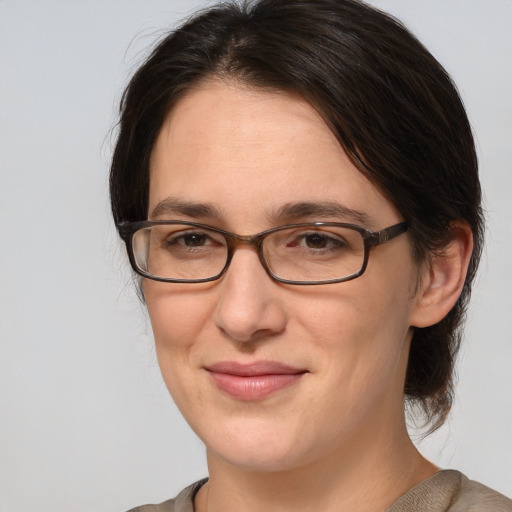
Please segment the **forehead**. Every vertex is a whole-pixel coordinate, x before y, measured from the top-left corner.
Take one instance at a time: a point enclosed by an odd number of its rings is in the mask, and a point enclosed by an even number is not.
[[[213,205],[217,216],[235,217],[242,222],[261,225],[273,212],[293,203],[336,203],[371,217],[395,220],[397,213],[392,204],[356,169],[319,113],[300,96],[284,92],[264,92],[231,83],[210,81],[191,91],[174,106],[163,125],[152,152],[150,167],[150,195],[149,214],[161,202],[170,197],[178,201]]]

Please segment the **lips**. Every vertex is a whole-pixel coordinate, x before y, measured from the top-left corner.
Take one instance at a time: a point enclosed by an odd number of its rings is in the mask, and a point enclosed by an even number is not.
[[[299,382],[308,371],[276,362],[268,361],[263,361],[246,364],[228,361],[213,364],[205,368],[209,373],[214,384],[220,391],[234,398],[245,401],[260,400],[291,386]]]

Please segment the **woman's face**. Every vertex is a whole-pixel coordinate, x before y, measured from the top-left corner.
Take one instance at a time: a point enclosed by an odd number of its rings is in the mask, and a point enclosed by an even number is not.
[[[296,286],[277,283],[266,274],[253,247],[239,246],[227,271],[219,281],[200,284],[171,284],[145,280],[144,291],[155,337],[158,360],[167,387],[187,421],[207,446],[209,456],[242,468],[260,470],[289,469],[331,457],[348,456],[403,429],[403,391],[412,319],[417,307],[415,293],[419,275],[406,234],[372,250],[366,272],[356,280],[330,285]],[[176,105],[162,127],[151,157],[149,219],[194,221],[244,235],[295,222],[324,221],[350,222],[378,231],[404,220],[394,206],[353,166],[318,113],[307,102],[292,94],[263,92],[232,84],[211,81],[192,91]],[[305,202],[308,208],[292,208]]]

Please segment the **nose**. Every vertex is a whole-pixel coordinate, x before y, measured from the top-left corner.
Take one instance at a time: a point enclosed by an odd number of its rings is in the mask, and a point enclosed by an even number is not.
[[[250,247],[239,247],[233,256],[229,267],[217,286],[219,296],[214,315],[214,321],[218,329],[234,341],[241,342],[255,341],[280,334],[286,329],[287,316],[280,297],[279,284],[270,278],[261,264],[256,251]]]

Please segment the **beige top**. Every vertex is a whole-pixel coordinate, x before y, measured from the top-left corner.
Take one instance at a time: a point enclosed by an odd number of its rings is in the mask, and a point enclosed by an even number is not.
[[[512,512],[512,500],[483,485],[469,479],[460,472],[452,470],[443,470],[416,485],[402,496],[384,512]],[[203,480],[186,488],[174,499],[169,500],[159,505],[148,505],[135,508],[128,512],[194,512],[193,501],[196,493],[207,480]]]

